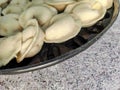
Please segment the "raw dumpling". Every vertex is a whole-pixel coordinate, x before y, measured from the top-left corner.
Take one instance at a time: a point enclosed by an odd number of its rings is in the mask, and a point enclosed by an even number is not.
[[[96,0],[99,1],[105,8],[106,6],[106,10],[107,9],[111,8],[113,4],[113,0]]]
[[[16,57],[16,54],[20,51],[21,47],[21,33],[18,33],[18,34],[11,36],[3,38],[0,38],[0,53],[1,51],[0,56],[0,67],[3,66],[4,66],[9,63],[12,59]]]
[[[98,1],[107,9],[111,8],[113,4],[113,0],[77,0],[80,1],[89,1],[90,2],[94,1]]]
[[[25,5],[30,1],[28,0],[13,0],[9,3],[12,4],[13,4],[16,5],[14,4],[19,5]]]
[[[21,14],[21,13],[24,9],[22,6],[18,5],[13,5],[12,4],[8,5],[5,9],[3,9],[2,13],[3,15],[10,14]]]
[[[73,13],[74,15],[78,16],[82,23],[83,28],[84,27],[88,27],[91,26],[104,17],[105,13],[106,13],[106,9],[103,7],[101,3],[97,1],[85,0],[86,1],[81,1],[75,4],[68,5],[68,6],[65,11],[65,12],[69,13]],[[89,2],[90,1],[92,2]]]
[[[23,12],[20,16],[19,21],[22,27],[24,27],[26,24],[28,20],[29,22],[29,20],[34,18],[38,20],[40,26],[41,26],[48,22],[53,16],[57,14],[57,10],[54,8],[50,6],[44,5],[40,5],[42,6],[33,6]]]
[[[59,43],[64,42],[74,37],[80,32],[81,28],[81,24],[80,20],[76,17],[74,17],[74,15],[67,14],[63,13],[64,14],[60,14],[53,17],[50,23],[50,26],[46,29],[45,34],[45,41],[48,43]]]
[[[18,18],[19,16],[15,14],[7,14],[9,15],[1,16],[0,19],[0,35],[5,36],[11,35],[17,32],[20,32],[22,29],[18,21]]]
[[[24,31],[22,33],[22,47],[20,51],[17,56],[17,62],[19,63],[20,62],[25,58],[27,57],[25,56],[30,57],[29,55],[33,56],[32,55],[32,47],[33,49],[35,45],[36,47],[35,43],[36,44],[40,31],[39,32],[39,27],[38,23],[34,18],[33,20],[29,20]],[[41,48],[40,46],[39,50],[39,52]],[[33,54],[36,53],[35,51]],[[43,43],[43,42],[44,41],[40,42]]]
[[[44,34],[43,32],[39,27],[37,20],[34,19],[30,20],[29,20],[26,25],[25,28],[26,29],[22,31],[24,32],[16,33],[16,35],[10,36],[7,38],[0,38],[0,49],[2,53],[0,53],[0,66],[6,65],[11,60],[15,57],[16,57],[18,63],[22,61],[24,58],[31,57],[37,54],[41,49],[43,45],[44,41]],[[9,47],[7,46],[5,45],[9,45]]]
[[[31,25],[35,25],[36,27],[37,30],[38,28],[37,39],[34,44],[32,48],[30,50],[26,55],[25,57],[27,57],[25,58],[31,57],[35,55],[39,52],[40,52],[41,49],[44,43],[44,38],[45,36],[43,30],[38,26],[38,22],[35,20],[30,20],[32,21],[28,21],[30,22],[26,24]]]
[[[38,51],[39,53],[44,43],[44,36],[45,36],[42,30],[42,29],[39,28],[39,34],[37,38],[37,40],[31,49],[27,54],[26,57],[32,57],[38,53]]]
[[[67,5],[75,2],[75,0],[45,0],[45,3],[50,5],[54,7],[59,11],[63,11]]]

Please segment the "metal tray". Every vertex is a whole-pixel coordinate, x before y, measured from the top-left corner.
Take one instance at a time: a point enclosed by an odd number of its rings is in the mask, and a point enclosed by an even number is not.
[[[93,26],[88,28],[82,28],[81,32],[74,38],[66,42],[59,44],[44,44],[44,45],[40,53],[39,53],[35,56],[31,58],[25,59],[22,63],[18,64],[17,64],[15,60],[12,60],[7,66],[3,67],[0,68],[0,74],[13,74],[26,72],[31,71],[48,67],[56,64],[66,60],[71,57],[72,57],[86,49],[98,40],[112,25],[116,19],[118,15],[119,11],[119,0],[114,0],[114,4],[113,7],[108,10],[104,18],[98,22]]]

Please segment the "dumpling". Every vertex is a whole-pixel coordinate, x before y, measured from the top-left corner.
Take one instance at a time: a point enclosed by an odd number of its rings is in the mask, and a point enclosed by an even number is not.
[[[18,34],[11,36],[3,38],[0,38],[0,53],[1,51],[0,56],[0,67],[3,66],[4,66],[9,63],[12,59],[16,57],[16,54],[20,51],[21,47],[21,36],[22,38],[21,33],[18,33]]]
[[[62,13],[64,14],[59,14],[53,17],[48,28],[45,30],[45,42],[50,43],[61,43],[66,41],[74,37],[80,32],[81,28],[81,23],[79,19],[73,15]]]
[[[86,1],[90,2],[94,1],[98,1],[107,9],[111,8],[113,4],[113,0],[77,0],[80,1]]]
[[[38,53],[38,51],[39,53],[44,43],[44,37],[45,37],[44,33],[40,27],[39,29],[39,34],[37,38],[37,40],[29,52],[27,53],[26,58],[31,57],[32,57]]]
[[[43,31],[40,31],[38,23],[35,19],[31,19],[33,20],[29,20],[27,23],[25,30],[23,30],[22,35],[22,47],[20,51],[17,56],[17,61],[18,63],[22,61],[24,58],[33,56],[34,55],[38,53],[38,51],[40,51],[41,48],[43,44],[43,40],[44,36],[42,32]],[[40,49],[38,50],[36,50],[36,46],[39,45],[37,48],[38,49]],[[37,43],[37,40],[41,40],[39,41]],[[40,33],[41,35],[39,38]],[[34,51],[36,52],[33,52]]]
[[[4,14],[8,13],[12,13],[19,14],[23,12],[26,8],[26,5],[31,1],[27,0],[12,0],[8,6],[3,12]]]
[[[106,10],[107,9],[111,8],[113,4],[113,0],[96,0],[99,1],[105,8],[106,6]]]
[[[12,4],[13,4],[16,5],[14,4],[19,5],[25,5],[30,1],[28,0],[13,0],[9,3]]]
[[[45,3],[54,7],[59,11],[63,11],[67,5],[73,3],[77,1],[75,0],[45,0]]]
[[[28,24],[27,22],[27,25],[34,25],[35,24],[37,30],[38,28],[37,39],[34,44],[32,48],[30,50],[26,55],[25,57],[27,57],[25,58],[31,57],[35,55],[39,52],[40,52],[41,49],[44,43],[44,38],[45,36],[43,30],[38,26],[38,22],[35,20],[30,20]]]
[[[53,16],[57,14],[57,10],[54,8],[50,6],[44,5],[40,5],[42,6],[33,6],[24,11],[20,16],[19,21],[22,27],[24,27],[27,22],[28,20],[29,22],[29,20],[34,18],[38,20],[40,26],[44,25],[44,24],[50,20]]]
[[[11,35],[17,32],[20,32],[22,29],[18,21],[18,18],[19,16],[15,14],[7,14],[9,15],[1,16],[0,19],[0,35],[5,36]]]
[[[24,8],[22,6],[18,5],[13,5],[12,4],[8,5],[5,9],[3,9],[2,13],[3,15],[10,14],[21,14],[23,12]]]
[[[23,30],[22,35],[22,46],[20,51],[17,56],[17,62],[21,62],[25,57],[26,55],[32,47],[34,44],[37,38],[38,34],[39,31],[37,26],[33,24],[32,26],[31,23],[31,21],[29,22],[30,24],[26,25],[26,28]]]
[[[89,0],[84,0],[86,1],[81,1],[75,4],[68,5],[65,11],[65,12],[69,13],[73,13],[74,15],[78,16],[82,23],[83,28],[84,27],[88,27],[91,26],[104,17],[104,16],[106,12],[105,6],[104,8],[101,3],[97,1],[93,1],[89,2]]]

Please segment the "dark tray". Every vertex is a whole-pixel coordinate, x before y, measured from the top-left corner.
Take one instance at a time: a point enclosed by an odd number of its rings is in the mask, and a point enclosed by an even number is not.
[[[19,63],[16,63],[15,59],[10,62],[7,66],[3,67],[0,68],[0,74],[13,74],[26,72],[35,70],[45,68],[49,66],[51,66],[61,62],[68,59],[68,58],[72,57],[86,49],[98,40],[112,25],[116,19],[118,15],[119,11],[119,0],[114,0],[114,4],[113,7],[108,10],[104,18],[98,22],[93,26],[88,28],[82,28],[81,32],[74,38],[66,42],[59,44],[44,44],[44,45],[40,53],[39,53],[35,56],[31,58],[26,59],[22,62],[18,64]]]

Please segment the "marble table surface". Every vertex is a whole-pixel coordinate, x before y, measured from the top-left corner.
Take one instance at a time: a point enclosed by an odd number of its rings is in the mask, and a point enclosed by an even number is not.
[[[14,75],[0,75],[0,90],[120,90],[120,14],[117,20],[114,24],[99,40],[86,50],[70,59],[66,60],[66,61],[51,67],[46,68],[44,69],[26,73]]]

